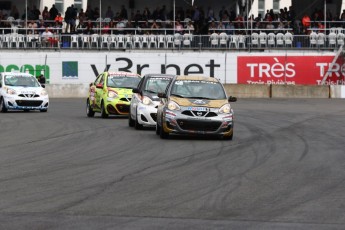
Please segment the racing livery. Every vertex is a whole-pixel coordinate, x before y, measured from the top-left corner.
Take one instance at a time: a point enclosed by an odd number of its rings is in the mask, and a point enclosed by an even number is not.
[[[137,88],[133,89],[133,96],[130,105],[130,111],[128,123],[130,127],[135,127],[135,129],[140,129],[144,126],[155,126],[156,124],[157,109],[160,102],[158,95],[158,93],[164,93],[168,85],[171,81],[175,75],[161,74],[146,74],[142,79],[139,84]]]
[[[193,76],[176,76],[165,93],[159,93],[158,95],[161,99],[161,103],[158,108],[157,115],[156,134],[163,138],[168,138],[169,134],[209,135],[215,135],[232,140],[233,136],[233,128],[234,124],[233,115],[234,113],[229,102],[234,102],[238,99],[230,96],[228,99],[222,84],[216,78]]]
[[[90,84],[89,92],[86,105],[86,112],[88,117],[93,117],[96,112],[100,113],[102,118],[106,118],[110,115],[128,115],[129,111],[129,107],[132,96],[132,92],[133,88],[136,88],[141,79],[140,75],[132,73],[126,72],[103,72],[96,78],[95,82]]]
[[[22,110],[27,111],[34,110],[38,110],[42,112],[47,112],[49,105],[49,99],[47,91],[44,88],[37,80],[33,75],[27,73],[13,72],[2,72],[0,75],[0,112],[6,112],[9,110]]]

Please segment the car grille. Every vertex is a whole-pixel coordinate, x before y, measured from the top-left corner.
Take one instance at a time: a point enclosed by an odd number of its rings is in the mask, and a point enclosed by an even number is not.
[[[116,107],[119,112],[124,113],[129,113],[129,105],[121,104],[117,104]]]
[[[16,100],[17,105],[20,106],[29,106],[36,107],[41,105],[43,101],[41,100]]]
[[[213,112],[201,111],[194,111],[186,110],[181,113],[188,116],[206,117],[213,117],[217,116],[217,114]]]
[[[131,98],[120,98],[119,100],[121,101],[130,102],[131,100]]]
[[[222,122],[220,121],[203,121],[183,119],[178,119],[177,122],[181,129],[185,130],[196,131],[216,131],[221,126]]]
[[[41,97],[37,94],[19,94],[18,96],[21,97],[30,98]]]
[[[157,113],[151,113],[150,115],[152,119],[156,122],[157,120]]]

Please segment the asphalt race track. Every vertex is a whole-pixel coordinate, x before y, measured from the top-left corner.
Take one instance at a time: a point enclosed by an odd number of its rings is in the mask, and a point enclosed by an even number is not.
[[[52,99],[48,113],[32,112],[10,112],[0,114],[0,229],[12,230],[25,229],[148,229],[292,229],[345,229],[345,99],[240,99],[232,105],[235,110],[235,132],[233,141],[221,140],[215,138],[175,137],[162,141],[151,128],[138,131],[128,127],[127,118],[116,118],[102,119],[97,113],[95,118],[86,118],[84,99]]]

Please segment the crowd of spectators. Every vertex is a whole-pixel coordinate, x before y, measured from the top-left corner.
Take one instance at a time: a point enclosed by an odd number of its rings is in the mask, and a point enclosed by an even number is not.
[[[202,7],[195,6],[185,9],[177,7],[175,13],[175,18],[173,10],[168,11],[165,5],[158,6],[152,11],[147,6],[142,10],[135,10],[131,9],[130,14],[123,4],[120,9],[114,10],[111,5],[101,14],[99,8],[87,6],[86,10],[78,9],[73,5],[69,6],[63,14],[53,5],[49,10],[46,5],[41,13],[37,6],[28,7],[23,14],[19,13],[17,8],[14,4],[6,15],[0,10],[0,28],[8,28],[3,32],[7,33],[13,25],[13,21],[6,20],[10,17],[22,20],[16,25],[24,31],[32,29],[32,33],[43,33],[47,27],[54,33],[85,33],[89,34],[102,32],[100,33],[160,33],[171,34],[177,32],[182,34],[187,32],[201,35],[224,32],[228,34],[247,34],[254,31],[263,30],[276,33],[289,30],[295,34],[307,34],[312,30],[317,29],[321,31],[325,27],[323,22],[326,18],[329,27],[334,26],[340,27],[345,20],[345,10],[340,16],[332,15],[331,11],[327,11],[326,17],[321,9],[315,9],[311,15],[305,15],[301,18],[297,18],[291,7],[282,9],[278,12],[274,12],[272,9],[261,15],[247,17],[242,14],[236,14],[234,9],[228,9],[224,6],[216,13],[211,6],[206,9]],[[100,17],[108,20],[99,21]]]

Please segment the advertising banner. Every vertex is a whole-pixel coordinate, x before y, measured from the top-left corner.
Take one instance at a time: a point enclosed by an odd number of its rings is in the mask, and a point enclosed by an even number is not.
[[[238,78],[237,82],[243,84],[297,84],[320,85],[326,73],[330,74],[325,83],[331,85],[344,84],[344,68],[343,57],[339,58],[335,64],[330,68],[333,60],[335,56],[290,56],[286,55],[284,56],[238,56],[237,68],[238,70]]]

